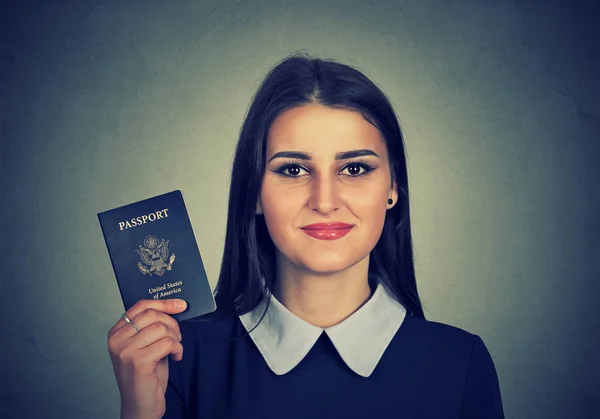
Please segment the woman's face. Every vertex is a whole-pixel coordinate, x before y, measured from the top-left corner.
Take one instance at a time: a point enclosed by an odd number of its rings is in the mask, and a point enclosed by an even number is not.
[[[290,263],[297,269],[326,274],[342,271],[362,261],[375,246],[381,234],[387,209],[392,207],[397,202],[397,190],[392,186],[386,146],[379,130],[369,123],[357,112],[330,108],[319,104],[311,104],[287,110],[275,120],[268,133],[265,171],[257,211],[264,215],[269,234],[278,250],[280,263]],[[345,223],[348,227],[337,230],[321,226],[309,226],[317,223]],[[392,205],[387,204],[388,197],[393,199]]]

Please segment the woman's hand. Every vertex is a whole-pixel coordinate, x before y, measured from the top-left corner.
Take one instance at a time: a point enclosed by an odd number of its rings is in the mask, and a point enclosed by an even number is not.
[[[108,348],[121,396],[121,419],[147,418],[161,418],[166,409],[165,394],[169,377],[167,356],[171,356],[174,361],[181,361],[183,354],[183,347],[181,343],[181,335],[178,323],[171,315],[184,311],[186,307],[185,301],[176,299],[160,300],[143,299],[139,301],[126,312],[127,317],[137,325],[139,332],[122,318],[108,331]]]

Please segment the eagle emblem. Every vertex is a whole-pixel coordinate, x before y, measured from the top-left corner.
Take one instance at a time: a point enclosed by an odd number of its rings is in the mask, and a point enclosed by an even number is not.
[[[172,270],[172,265],[175,259],[175,254],[173,253],[169,255],[168,245],[169,241],[162,239],[159,243],[159,239],[155,235],[150,235],[144,239],[144,246],[139,245],[138,249],[135,250],[141,256],[141,261],[138,261],[137,266],[141,274],[153,276],[153,273],[159,276],[162,276],[166,270]]]

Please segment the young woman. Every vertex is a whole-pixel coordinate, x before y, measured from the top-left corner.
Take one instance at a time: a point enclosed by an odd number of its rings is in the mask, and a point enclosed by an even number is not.
[[[395,113],[385,95],[357,69],[331,61],[294,54],[271,70],[256,94],[242,128],[233,165],[224,255],[216,293],[217,311],[196,321],[178,323],[169,315],[185,310],[174,300],[140,300],[109,331],[108,346],[121,393],[121,418],[420,418],[504,418],[498,380],[493,361],[480,337],[457,328],[425,320],[416,286],[412,251],[407,172],[403,138]]]

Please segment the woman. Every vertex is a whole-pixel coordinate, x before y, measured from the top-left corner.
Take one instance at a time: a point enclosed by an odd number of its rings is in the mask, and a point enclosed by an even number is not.
[[[402,134],[393,109],[383,93],[361,73],[349,66],[296,54],[281,62],[269,73],[254,98],[241,131],[233,167],[224,255],[216,293],[217,311],[196,321],[178,323],[169,315],[185,310],[173,300],[137,302],[109,331],[109,350],[120,390],[122,418],[360,418],[504,418],[496,368],[483,342],[477,335],[425,319],[417,291],[412,253],[407,172]]]

